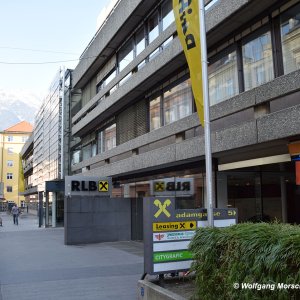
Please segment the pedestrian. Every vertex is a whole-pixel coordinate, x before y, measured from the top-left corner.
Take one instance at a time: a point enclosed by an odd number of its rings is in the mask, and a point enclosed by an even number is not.
[[[18,225],[19,207],[18,209],[18,207],[15,203],[14,206],[13,206],[11,211],[13,216],[13,220],[14,224]]]

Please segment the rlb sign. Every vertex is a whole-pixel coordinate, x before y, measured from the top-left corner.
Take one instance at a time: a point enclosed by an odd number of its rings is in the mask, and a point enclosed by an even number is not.
[[[208,226],[207,213],[207,209],[177,209],[175,203],[175,197],[157,197],[144,198],[143,208],[144,228],[144,269],[145,273],[152,274],[168,273],[178,271],[189,270],[193,259],[191,254],[188,249],[189,244],[194,235],[197,228]],[[226,227],[237,223],[237,210],[233,208],[231,209],[214,209],[214,227]]]
[[[99,177],[76,176],[66,176],[65,181],[65,195],[68,196],[77,195],[100,196],[111,196],[112,186],[112,179],[108,177],[99,178]]]
[[[194,194],[194,179],[192,178],[163,178],[165,179],[152,180],[151,185],[152,195],[157,196],[189,196]]]

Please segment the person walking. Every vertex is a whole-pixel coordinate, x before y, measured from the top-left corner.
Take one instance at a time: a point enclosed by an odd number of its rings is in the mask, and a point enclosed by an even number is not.
[[[18,222],[19,210],[18,206],[15,204],[12,208],[11,212],[12,212],[14,224],[18,225]]]

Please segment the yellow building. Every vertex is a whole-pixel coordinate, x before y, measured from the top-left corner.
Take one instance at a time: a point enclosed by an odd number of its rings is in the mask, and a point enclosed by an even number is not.
[[[0,200],[1,198],[7,201],[12,201],[16,203],[21,207],[24,202],[24,197],[19,195],[20,187],[22,190],[23,184],[24,186],[23,178],[21,178],[20,171],[23,168],[20,164],[20,153],[23,146],[32,132],[33,128],[31,124],[25,121],[23,121],[6,129],[0,133]]]

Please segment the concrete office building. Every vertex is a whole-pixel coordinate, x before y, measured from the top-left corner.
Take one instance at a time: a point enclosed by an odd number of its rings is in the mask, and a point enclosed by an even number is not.
[[[193,179],[193,189],[189,196],[178,199],[178,207],[205,207],[205,196],[204,131],[199,122],[194,103],[186,60],[176,32],[171,0],[120,0],[86,49],[73,73],[73,90],[76,95],[72,102],[72,174],[82,174],[92,176],[112,176],[117,192],[122,196],[135,198],[133,208],[138,210],[142,205],[142,197],[152,195],[151,180],[160,178],[170,180],[189,178]],[[214,177],[214,190],[217,207],[237,207],[239,211],[239,221],[280,219],[285,222],[300,222],[299,190],[295,182],[295,162],[291,161],[288,145],[300,140],[300,47],[300,1],[219,0],[209,1],[206,7],[206,23],[209,64],[208,69],[209,74],[211,129]]]
[[[35,118],[35,124],[32,138],[28,142],[22,150],[24,166],[24,172],[28,179],[26,183],[24,196],[28,197],[34,195],[39,207],[40,225],[51,226],[56,226],[63,223],[64,191],[64,184],[63,179],[65,174],[68,175],[69,171],[69,145],[70,141],[69,126],[69,112],[71,77],[71,70],[65,70],[60,69],[50,86],[49,91],[42,104]]]

